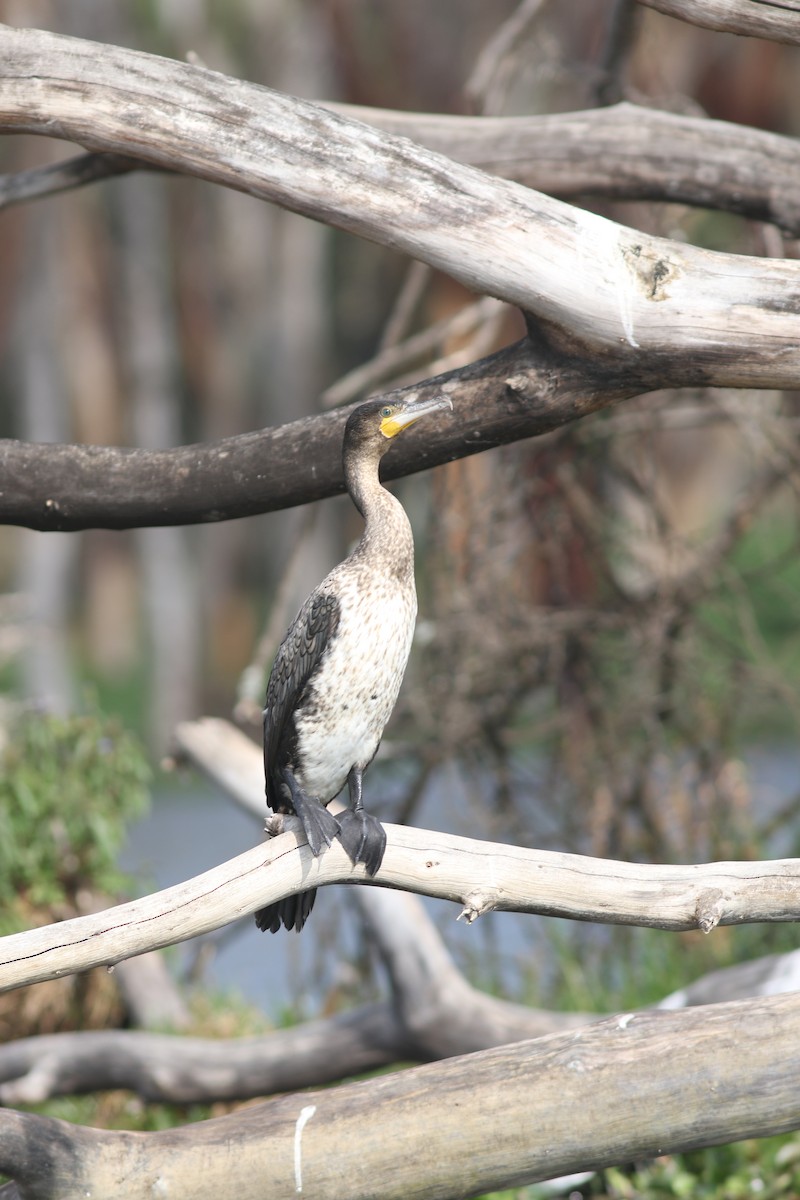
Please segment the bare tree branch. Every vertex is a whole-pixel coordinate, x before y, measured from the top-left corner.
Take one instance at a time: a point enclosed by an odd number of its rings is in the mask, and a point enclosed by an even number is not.
[[[31,1114],[0,1110],[0,1170],[18,1180],[23,1195],[75,1200],[88,1194],[150,1200],[156,1188],[174,1200],[217,1200],[221,1194],[249,1200],[303,1193],[321,1200],[340,1200],[344,1189],[350,1200],[453,1200],[577,1171],[795,1129],[800,1125],[799,1068],[800,998],[791,995],[680,1011],[626,1014],[567,1033],[465,1056],[327,1090],[290,1095],[212,1120],[148,1134],[94,1130]]]
[[[121,1087],[133,1089],[144,1099],[184,1104],[240,1099],[323,1084],[396,1063],[444,1058],[577,1027],[597,1018],[589,1014],[548,1012],[498,999],[473,989],[457,969],[417,898],[384,889],[363,889],[372,903],[362,906],[390,974],[392,1001],[363,1005],[345,1013],[265,1035],[225,1041],[124,1031],[61,1034],[17,1040],[0,1047],[0,1102],[5,1105],[40,1103],[51,1096]]]
[[[144,1101],[183,1104],[240,1100],[329,1083],[401,1062],[430,1061],[577,1028],[600,1019],[589,1014],[549,1012],[513,1005],[475,991],[456,973],[458,987],[451,988],[439,969],[438,956],[431,956],[415,935],[412,952],[398,960],[392,1001],[359,1006],[348,1012],[259,1036],[224,1040],[118,1030],[65,1033],[12,1040],[0,1046],[0,1103],[5,1106],[40,1104],[56,1096],[121,1088],[135,1091]],[[708,973],[660,1002],[661,1011],[797,991],[800,951],[784,955],[773,955]],[[381,931],[393,937],[403,921],[398,909],[410,904],[419,929],[420,913],[426,936],[433,928],[416,899],[398,892],[363,889],[388,908]]]
[[[641,107],[626,102],[604,108],[578,112],[514,117],[471,117],[387,110],[325,102],[323,108],[396,135],[408,137],[424,146],[462,162],[565,199],[591,195],[618,199],[667,201],[723,210],[777,225],[792,236],[800,236],[800,150],[795,140],[770,132],[724,122]],[[151,165],[142,160],[102,152],[0,178],[0,208]]]
[[[623,361],[677,357],[692,363],[695,379],[732,386],[791,387],[800,375],[795,313],[787,300],[800,286],[800,263],[718,254],[645,235],[471,168],[313,105],[194,66],[111,46],[103,46],[38,31],[0,29],[0,121],[6,129],[63,136],[97,150],[135,154],[151,164],[179,169],[250,193],[424,260],[475,290],[507,300],[561,331],[576,346]]]
[[[285,508],[334,495],[344,490],[341,462],[342,431],[350,409],[342,409],[272,429],[239,435],[219,441],[156,451],[98,446],[36,444],[0,439],[0,522],[45,530],[73,530],[90,527],[120,528],[217,521]],[[384,461],[383,477],[389,480],[553,428],[648,386],[643,377],[634,382],[633,373],[596,359],[584,372],[526,339],[486,359],[400,391],[421,396],[446,390],[461,411],[428,423],[424,438],[413,429],[394,445]]]
[[[793,45],[800,44],[800,4],[795,0],[638,0],[642,4],[689,23],[719,31],[764,38]]]
[[[699,928],[707,933],[717,925],[800,919],[800,859],[676,866],[632,864],[481,842],[428,831],[387,825],[388,842],[384,862],[374,881],[381,885],[457,901],[468,923],[490,910],[531,912],[577,919],[676,930]],[[338,842],[315,859],[298,831],[280,836],[182,884],[106,911],[0,939],[0,990],[116,962],[143,951],[169,945],[212,930],[292,893],[331,883],[368,882],[363,866],[354,867]],[[244,736],[224,722],[204,721],[202,731],[208,753],[213,744]],[[299,828],[296,820],[276,818],[272,827]],[[258,749],[251,742],[251,761],[250,774],[255,778]]]
[[[479,290],[502,297],[535,315],[532,337],[488,359],[423,385],[448,390],[456,402],[456,419],[427,430],[425,442],[411,434],[389,459],[387,476],[399,475],[548,429],[626,396],[667,384],[793,386],[800,377],[800,352],[791,297],[800,285],[800,263],[714,254],[645,236],[479,172],[321,109],[194,66],[44,33],[0,28],[0,125],[59,135],[243,189],[416,255]],[[40,529],[117,528],[226,519],[321,498],[342,489],[339,453],[343,416],[331,415],[210,445],[158,452],[0,443],[0,520]],[[632,129],[631,109],[617,109]],[[577,120],[587,141],[586,115]]]
[[[92,1092],[123,1087],[136,1092],[145,1101],[181,1104],[239,1100],[329,1083],[402,1061],[419,1061],[422,1056],[389,1004],[378,1003],[325,1019],[312,1021],[260,1037],[217,1039],[114,1030],[81,1034],[59,1034],[19,1039],[0,1046],[0,1097],[4,1106],[38,1104],[54,1096]]]

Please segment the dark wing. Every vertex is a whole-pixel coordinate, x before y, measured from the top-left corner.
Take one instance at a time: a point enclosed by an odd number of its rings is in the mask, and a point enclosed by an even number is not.
[[[282,792],[280,772],[292,755],[295,741],[294,714],[309,681],[324,656],[329,640],[336,631],[339,621],[339,605],[335,596],[329,593],[314,592],[305,602],[279,647],[268,682],[264,715],[264,756],[267,802],[274,811],[286,811],[287,807]]]

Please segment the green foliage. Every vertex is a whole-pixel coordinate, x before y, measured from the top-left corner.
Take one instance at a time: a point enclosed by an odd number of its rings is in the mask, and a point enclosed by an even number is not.
[[[800,675],[800,530],[794,507],[768,513],[756,520],[741,536],[718,588],[708,594],[695,610],[701,635],[696,646],[701,657],[702,678],[714,707],[724,709],[732,690],[741,695],[738,717],[740,727],[731,731],[741,739],[753,735],[795,736],[800,709],[795,696]]]
[[[117,1090],[97,1095],[59,1097],[41,1104],[29,1106],[26,1110],[91,1128],[145,1132],[156,1132],[183,1126],[220,1115],[213,1106],[196,1104],[183,1106],[143,1101],[129,1092]]]
[[[70,908],[79,889],[114,895],[126,882],[116,864],[128,822],[141,815],[147,805],[150,771],[140,746],[114,722],[96,715],[60,717],[30,713],[21,718],[12,731],[0,768],[0,933],[10,933],[29,924],[30,910]]]
[[[743,1200],[757,1196],[762,1200],[794,1200],[800,1193],[800,1139],[796,1134],[759,1140],[751,1140],[684,1154],[663,1156],[648,1164],[625,1169],[613,1168],[598,1172],[577,1189],[555,1193],[549,1185],[533,1185],[484,1195],[480,1200],[551,1200],[555,1196],[583,1197],[587,1200]]]
[[[792,1200],[800,1194],[800,1141],[796,1134],[757,1140],[750,1140],[680,1155],[664,1156],[649,1164],[625,1171],[615,1168],[598,1174],[583,1194],[596,1200],[735,1200],[756,1196],[763,1200]],[[531,1200],[536,1200],[536,1188],[531,1190]]]

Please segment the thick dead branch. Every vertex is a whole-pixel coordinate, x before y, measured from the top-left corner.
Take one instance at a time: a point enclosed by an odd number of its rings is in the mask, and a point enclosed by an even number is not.
[[[653,200],[719,209],[773,223],[796,236],[800,233],[800,148],[792,138],[723,121],[661,111],[624,102],[608,107],[576,112],[517,117],[468,117],[328,105],[332,109],[397,135],[409,137],[432,150],[545,193],[567,199],[589,195],[625,200]]]
[[[218,521],[285,508],[334,495],[344,490],[341,462],[342,431],[350,410],[343,409],[258,432],[167,450],[145,450],[97,446],[39,444],[0,439],[0,522],[44,530],[75,530],[89,527],[122,528]],[[424,438],[413,429],[384,459],[383,477],[392,479],[557,427],[621,398],[655,386],[659,376],[646,371],[635,380],[633,370],[597,361],[577,371],[573,362],[525,339],[504,351],[399,392],[421,397],[445,390],[453,399],[457,411],[427,424]]]
[[[423,945],[433,928],[417,911],[413,939],[407,937],[409,952],[394,956],[393,1001],[360,1006],[348,1012],[263,1036],[223,1040],[126,1031],[78,1032],[18,1039],[0,1046],[0,1103],[6,1107],[38,1104],[57,1096],[122,1088],[134,1091],[145,1101],[181,1104],[241,1100],[313,1086],[317,1087],[398,1063],[436,1060],[582,1027],[599,1019],[588,1014],[547,1012],[505,1003],[472,989],[454,969],[455,988]],[[657,1008],[670,1010],[798,991],[799,951],[784,955],[774,955],[712,972],[665,998]],[[364,915],[381,919],[376,932],[385,942],[407,931],[401,907],[418,905],[412,896],[366,889],[364,893],[387,907],[385,914],[372,905]]]
[[[240,1200],[305,1193],[321,1200],[340,1200],[344,1189],[350,1200],[446,1200],[524,1184],[565,1173],[799,1128],[800,1100],[796,1083],[800,1060],[800,999],[795,995],[668,1013],[627,1014],[573,1032],[431,1064],[334,1089],[288,1096],[209,1121],[150,1134],[98,1131],[31,1114],[0,1111],[0,1169],[18,1181],[23,1196],[72,1200],[88,1195],[149,1199],[156,1193],[202,1200],[233,1194]]]
[[[0,28],[0,127],[58,135],[235,187],[400,249],[448,272],[473,289],[502,297],[536,315],[532,339],[422,386],[448,390],[456,403],[456,419],[404,440],[386,468],[389,478],[546,430],[605,405],[659,385],[708,384],[795,386],[800,375],[800,357],[791,298],[800,286],[800,263],[719,255],[649,237],[456,163],[412,144],[317,107],[186,64],[44,33]],[[157,452],[5,442],[0,445],[0,520],[42,529],[110,528],[220,520],[284,507],[333,494],[342,487],[339,459],[342,413],[207,445]],[[575,137],[592,143],[591,117],[578,114]],[[632,131],[643,124],[623,105],[617,111]],[[757,179],[774,176],[777,151]],[[726,151],[719,167],[739,162]],[[665,144],[649,130],[649,146]]]
[[[436,152],[563,199],[592,195],[625,200],[653,200],[719,209],[777,225],[792,236],[800,236],[800,149],[794,140],[767,131],[623,103],[595,110],[519,117],[471,117],[394,111],[326,102],[324,108],[393,134],[407,137]],[[61,191],[151,164],[115,154],[92,153],[61,163],[0,178],[0,207]],[[188,170],[177,162],[172,170]]]
[[[49,1097],[120,1088],[130,1089],[146,1101],[182,1104],[237,1100],[325,1084],[401,1061],[419,1061],[422,1057],[413,1041],[406,1037],[389,1004],[373,1004],[331,1018],[309,1022],[267,1036],[220,1040],[141,1032],[117,1031],[24,1038],[0,1046],[0,1098],[4,1106],[39,1104]]]
[[[70,1033],[16,1040],[0,1047],[0,1102],[5,1106],[38,1104],[54,1096],[118,1088],[134,1090],[143,1100],[183,1104],[238,1100],[333,1082],[395,1063],[440,1059],[583,1026],[598,1018],[578,1013],[551,1013],[504,1002],[478,992],[458,972],[419,902],[413,896],[377,889],[361,889],[360,905],[389,971],[393,1001],[362,1006],[347,1013],[263,1036],[224,1041],[123,1031]],[[761,959],[710,973],[663,1000],[658,1008],[674,1009],[796,990],[799,952]]]
[[[720,31],[763,38],[794,45],[800,44],[800,5],[794,0],[638,0],[642,4],[692,24]]]
[[[387,464],[390,477],[543,431],[610,402],[662,384],[713,383],[793,385],[800,376],[800,356],[788,297],[800,279],[798,263],[717,255],[653,239],[485,175],[332,113],[189,65],[38,32],[0,29],[0,122],[9,128],[59,134],[246,190],[414,254],[477,289],[504,297],[552,324],[537,327],[536,338],[424,386],[447,388],[456,402],[457,418],[422,441],[411,433]],[[4,487],[0,503],[0,520],[41,529],[112,528],[226,519],[299,503],[341,491],[339,447],[344,414],[307,421],[206,446],[154,452],[4,442],[0,447]],[[591,143],[590,117],[577,117],[576,137]],[[633,131],[643,124],[623,105],[618,111]],[[386,182],[403,177],[402,192]],[[648,145],[664,145],[650,130]]]
[[[708,933],[716,924],[800,920],[800,860],[673,866],[633,864],[475,841],[428,831],[387,825],[388,844],[384,861],[374,883],[460,902],[468,923],[490,910],[516,911],[674,930],[698,928]],[[0,989],[6,989],[71,972],[114,963],[147,950],[173,944],[224,925],[288,894],[336,882],[368,882],[363,866],[354,867],[338,842],[314,859],[301,834],[292,831],[182,884],[103,912],[0,939]],[[214,722],[207,722],[206,737],[211,745]],[[294,829],[299,822],[284,821]]]
[[[778,387],[795,385],[800,371],[795,314],[786,299],[800,287],[800,264],[724,255],[654,238],[473,169],[325,109],[188,64],[37,31],[0,28],[0,123],[5,129],[62,136],[96,150],[135,155],[155,166],[173,168],[244,191],[424,260],[475,290],[500,297],[568,333],[572,345],[636,362],[646,355],[689,362],[705,383]]]

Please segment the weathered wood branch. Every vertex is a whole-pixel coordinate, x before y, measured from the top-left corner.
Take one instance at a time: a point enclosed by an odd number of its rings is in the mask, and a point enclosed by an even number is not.
[[[325,1084],[402,1061],[417,1062],[448,1057],[574,1028],[597,1018],[589,1014],[548,1012],[515,1004],[478,992],[458,971],[418,899],[407,894],[380,889],[363,889],[364,898],[372,901],[362,909],[388,970],[392,996],[389,1002],[364,1005],[342,1014],[261,1036],[224,1041],[125,1031],[70,1033],[16,1040],[0,1047],[0,1103],[7,1105],[39,1103],[53,1095],[125,1087],[134,1090],[146,1100],[178,1103],[228,1101]],[[265,939],[265,964],[271,947]]]
[[[375,1003],[332,1017],[309,1022],[265,1036],[222,1040],[122,1030],[60,1034],[19,1039],[0,1046],[0,1100],[4,1106],[39,1104],[54,1096],[123,1088],[136,1092],[144,1101],[180,1104],[238,1100],[326,1084],[403,1061],[414,1062],[428,1059],[404,1033],[389,1004]]]
[[[100,526],[113,529],[217,521],[285,508],[334,495],[344,490],[341,462],[342,431],[350,408],[219,441],[157,451],[97,446],[39,444],[0,439],[0,522],[44,530],[72,530]],[[660,375],[631,371],[598,359],[588,370],[576,369],[575,363],[527,339],[471,365],[398,391],[422,397],[445,390],[455,402],[455,412],[428,422],[423,436],[413,429],[391,449],[384,462],[383,476],[388,480],[555,428],[622,397],[655,387]]]
[[[143,1101],[182,1104],[240,1100],[328,1084],[394,1064],[435,1060],[574,1029],[600,1019],[589,1014],[549,1012],[510,1004],[475,991],[455,972],[457,987],[420,944],[419,931],[426,937],[433,927],[413,897],[380,889],[362,889],[385,905],[383,932],[404,929],[402,906],[418,906],[411,953],[402,956],[399,975],[392,979],[393,1001],[358,1006],[348,1012],[261,1036],[222,1040],[123,1030],[68,1033],[19,1039],[0,1045],[0,1104],[6,1107],[38,1104],[57,1096],[122,1088],[135,1092]],[[656,1008],[670,1010],[797,991],[800,951],[784,955],[775,955],[711,972],[664,999]]]
[[[531,337],[490,358],[420,386],[448,390],[456,405],[454,419],[403,440],[386,464],[388,478],[544,431],[605,405],[660,385],[795,386],[800,376],[794,295],[800,293],[800,263],[714,254],[647,237],[330,112],[193,66],[35,31],[0,29],[0,125],[63,137],[236,187],[406,251],[448,272],[477,290],[501,296],[531,312]],[[0,445],[0,520],[41,529],[111,528],[218,520],[284,507],[333,494],[342,488],[339,448],[344,413],[327,415],[211,445],[154,452],[98,447]]]
[[[638,0],[642,4],[689,23],[719,31],[758,37],[795,45],[800,44],[800,4],[795,0]]]
[[[0,30],[0,120],[7,129],[60,136],[96,150],[128,154],[242,190],[422,259],[477,291],[498,296],[566,332],[586,348],[634,361],[646,354],[661,356],[669,349],[691,360],[704,382],[776,387],[797,383],[800,356],[792,298],[800,285],[800,264],[719,254],[648,236],[469,167],[325,109],[188,64],[37,31]]]
[[[697,928],[708,932],[718,924],[800,920],[800,859],[679,866],[632,864],[482,842],[423,830],[387,825],[388,844],[383,864],[374,880],[376,884],[457,901],[468,923],[490,910],[516,911],[674,930]],[[288,894],[332,883],[368,883],[363,866],[353,867],[338,842],[314,859],[300,832],[288,832],[190,880],[150,896],[91,915],[0,939],[0,990],[116,962],[143,951],[169,945],[222,926]],[[275,828],[300,825],[291,818],[275,819]],[[208,723],[207,737],[213,738],[213,722]]]
[[[718,209],[773,223],[795,236],[800,228],[800,199],[797,192],[800,169],[800,148],[792,138],[723,121],[672,113],[622,102],[612,106],[575,112],[515,117],[473,117],[418,113],[329,104],[325,107],[398,136],[405,136],[439,153],[551,195],[567,199],[589,195],[619,199],[665,201]]]
[[[716,863],[693,866],[639,865],[475,841],[427,831],[387,825],[388,843],[384,864],[373,882],[462,903],[464,917],[470,922],[489,910],[514,911],[672,930],[699,929],[708,932],[717,925],[800,920],[800,860]],[[288,894],[332,883],[368,883],[362,867],[354,868],[337,843],[315,860],[299,833],[286,833],[180,885],[99,913],[0,939],[0,991],[98,965],[110,965],[145,950],[170,945],[224,925]]]
[[[514,117],[475,117],[379,109],[326,102],[322,106],[350,119],[362,121],[394,135],[407,137],[440,154],[563,199],[592,195],[618,199],[662,201],[717,209],[776,224],[788,234],[800,237],[800,148],[795,140],[759,129],[623,103],[585,111]],[[147,165],[132,158],[102,153],[89,153],[70,160],[0,178],[0,208],[94,182]]]
[[[123,1086],[136,1091],[143,1099],[182,1103],[239,1099],[327,1083],[402,1060],[409,1062],[444,1058],[577,1027],[595,1019],[588,1014],[548,1012],[505,1002],[477,991],[462,977],[419,901],[408,894],[381,888],[358,888],[353,893],[386,968],[392,993],[391,1002],[360,1007],[342,1016],[307,1023],[298,1028],[226,1043],[120,1031],[64,1034],[19,1040],[0,1047],[0,1104],[35,1104],[55,1095]],[[176,739],[182,753],[248,811],[261,816],[263,808],[260,754],[248,738],[224,721],[198,721],[180,725]],[[663,1000],[661,1007],[672,1008],[796,990],[797,952],[714,972]]]
[[[0,1111],[0,1169],[19,1182],[22,1196],[71,1200],[88,1195],[149,1199],[158,1192],[179,1200],[217,1200],[222,1194],[248,1200],[304,1193],[321,1200],[340,1200],[344,1189],[350,1200],[449,1200],[581,1170],[799,1128],[800,998],[794,995],[667,1013],[626,1014],[568,1033],[448,1060],[337,1088],[286,1096],[215,1120],[148,1134],[91,1130],[32,1114]]]

